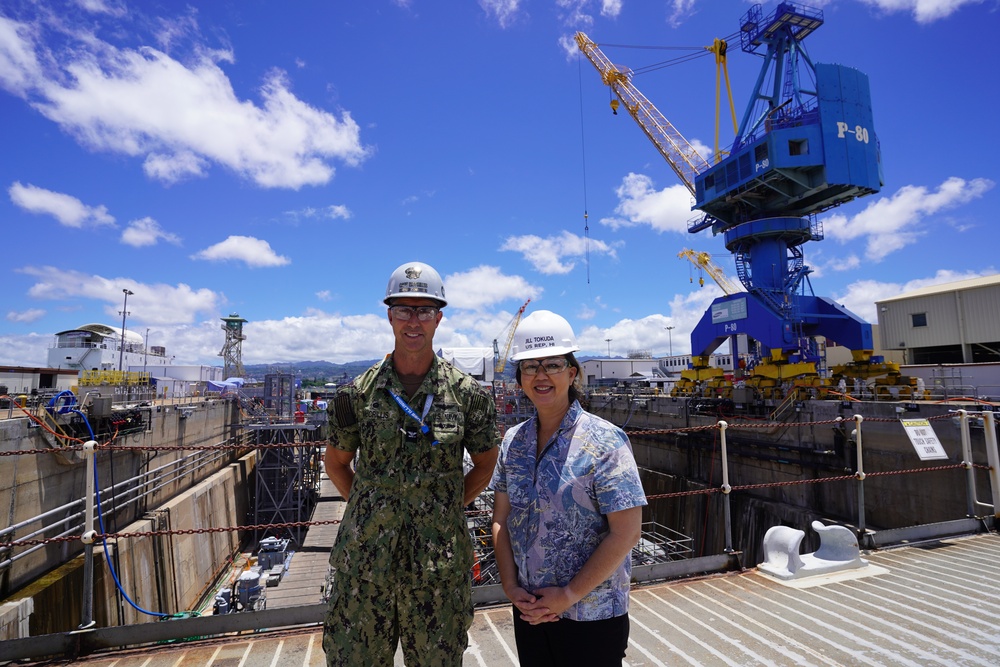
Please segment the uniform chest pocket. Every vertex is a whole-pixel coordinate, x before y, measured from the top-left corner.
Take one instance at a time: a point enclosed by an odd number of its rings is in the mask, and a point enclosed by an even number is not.
[[[457,405],[455,406],[444,406],[440,411],[433,414],[431,425],[434,438],[441,444],[451,444],[460,443],[464,436],[465,415]]]

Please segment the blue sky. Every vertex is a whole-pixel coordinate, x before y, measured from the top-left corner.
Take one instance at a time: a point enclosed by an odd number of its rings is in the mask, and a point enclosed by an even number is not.
[[[692,47],[685,52],[603,46],[611,60],[634,69],[676,58],[735,32],[750,4],[736,0],[486,0],[444,3],[427,0],[160,2],[6,0],[0,8],[0,212],[4,247],[0,364],[43,365],[54,333],[93,321],[120,326],[124,289],[130,289],[127,326],[184,363],[221,364],[221,317],[236,313],[247,319],[244,363],[309,360],[345,361],[378,357],[393,347],[381,300],[390,271],[409,260],[429,262],[443,274],[451,303],[435,340],[438,346],[490,346],[525,301],[569,318],[585,354],[688,353],[690,332],[719,289],[676,255],[685,247],[707,252],[735,279],[721,238],[686,232],[691,197],[628,114],[611,115],[608,90],[571,42],[576,29],[603,45]],[[824,25],[805,41],[812,60],[850,65],[869,75],[886,182],[882,191],[821,215],[826,240],[804,246],[814,289],[876,323],[875,300],[911,289],[998,272],[997,82],[995,45],[1000,18],[997,0],[827,0]],[[635,84],[691,142],[709,154],[714,132],[714,63],[709,55],[635,77]],[[728,59],[737,111],[741,116],[760,64],[733,45]],[[723,124],[723,145],[733,137]]]

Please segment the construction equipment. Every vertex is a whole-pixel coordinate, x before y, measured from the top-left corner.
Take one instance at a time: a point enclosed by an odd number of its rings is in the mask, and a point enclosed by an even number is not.
[[[699,252],[689,249],[683,249],[677,256],[682,259],[687,259],[700,270],[708,273],[719,286],[725,294],[730,295],[736,294],[742,291],[739,286],[733,283],[725,274],[721,268],[713,262],[709,253],[703,252]],[[700,284],[703,284],[704,280],[700,278]]]
[[[528,298],[510,321],[493,341],[494,357],[494,371],[496,375],[503,373],[512,343],[515,332],[526,308],[532,299]],[[499,344],[499,339],[504,339],[504,344],[502,354]]]
[[[692,355],[707,356],[730,338],[734,352],[738,336],[753,340],[762,363],[800,364],[813,368],[820,359],[816,337],[824,337],[852,350],[872,350],[872,326],[831,299],[813,295],[801,245],[824,238],[815,214],[882,189],[881,158],[873,124],[867,75],[846,66],[813,63],[805,52],[802,40],[823,24],[823,11],[783,1],[766,18],[760,5],[753,5],[740,21],[741,50],[763,56],[763,63],[751,98],[728,154],[710,166],[634,86],[630,68],[614,65],[586,35],[577,32],[577,44],[695,198],[694,209],[702,213],[687,228],[692,234],[711,228],[713,235],[724,235],[726,248],[735,255],[738,278],[744,288],[716,299],[691,333]]]
[[[631,82],[631,70],[614,65],[592,40],[581,32],[577,32],[575,38],[579,48],[601,74],[603,82],[610,87],[687,188],[694,194],[695,190],[694,178],[699,173],[708,169],[709,164],[666,118]]]

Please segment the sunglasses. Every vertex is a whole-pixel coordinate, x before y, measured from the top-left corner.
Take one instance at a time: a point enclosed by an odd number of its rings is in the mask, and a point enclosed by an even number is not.
[[[389,310],[395,318],[401,321],[408,321],[416,314],[418,320],[425,322],[433,320],[437,315],[440,309],[436,307],[428,306],[415,307],[405,306],[390,306]]]

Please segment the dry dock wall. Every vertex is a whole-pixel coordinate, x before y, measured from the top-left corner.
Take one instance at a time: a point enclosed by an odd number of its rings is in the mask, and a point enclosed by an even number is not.
[[[117,539],[117,544],[109,543],[109,552],[114,560],[116,550],[118,578],[130,599],[143,609],[170,614],[192,609],[203,595],[212,589],[212,583],[228,563],[229,557],[238,550],[241,537],[235,530],[177,535],[147,535]],[[247,490],[256,455],[252,452],[124,529],[121,533],[153,533],[164,530],[199,530],[240,525],[247,515]],[[18,615],[33,607],[28,624],[31,636],[74,630],[81,622],[84,557],[80,555],[9,599],[9,620],[2,615],[7,609],[0,606],[0,626],[10,632],[24,628],[24,623],[17,624]],[[98,542],[95,546],[94,620],[99,627],[150,622],[150,618],[119,598],[114,580],[108,569],[103,548]],[[5,634],[0,639],[9,639],[20,635]]]
[[[957,467],[963,460],[957,405],[920,403],[911,410],[893,402],[843,405],[835,401],[806,401],[781,424],[752,424],[755,428],[735,428],[736,419],[728,418],[727,441],[730,486],[767,485],[731,493],[734,548],[754,552],[768,527],[780,524],[807,530],[812,519],[856,524],[859,518],[856,447],[852,437],[855,411],[864,411],[862,430],[866,528],[890,529],[962,519],[967,513],[967,472]],[[666,397],[635,399],[610,397],[592,401],[591,408],[603,417],[631,429],[669,430],[673,433],[645,435],[633,430],[630,436],[647,495],[718,489],[722,484],[719,428],[696,429],[716,424],[719,418],[689,413],[689,402]],[[704,554],[718,553],[723,546],[722,493],[671,498],[653,502],[646,515],[652,520],[695,538],[696,545],[705,544]],[[948,457],[944,460],[920,461],[900,422],[899,418],[928,418]],[[988,465],[982,422],[970,432],[974,464]],[[990,501],[989,474],[980,467],[974,472],[979,500]],[[847,476],[843,481],[809,483],[813,480]]]
[[[79,534],[73,527],[82,525],[86,478],[85,464],[79,451],[52,451],[54,446],[65,442],[54,439],[25,417],[18,417],[0,420],[0,456],[5,452],[46,450],[37,454],[22,454],[0,458],[0,528],[20,526],[8,539],[19,540],[65,517],[68,523],[35,537],[51,537],[61,531]],[[238,409],[232,401],[209,400],[185,405],[150,406],[145,408],[147,429],[117,438],[115,445],[135,447],[135,451],[104,451],[98,453],[98,480],[102,488],[140,475],[147,471],[182,464],[197,455],[181,446],[214,444],[233,440],[233,424],[238,423]],[[17,546],[12,552],[0,551],[0,600],[83,551],[80,542],[55,542],[33,550]],[[156,507],[188,487],[232,462],[232,456],[219,458],[185,474],[168,475],[160,482],[145,486],[143,500],[130,503],[116,514],[104,516],[109,528],[124,526],[142,516],[146,508]],[[40,520],[33,519],[50,512],[50,517]]]

